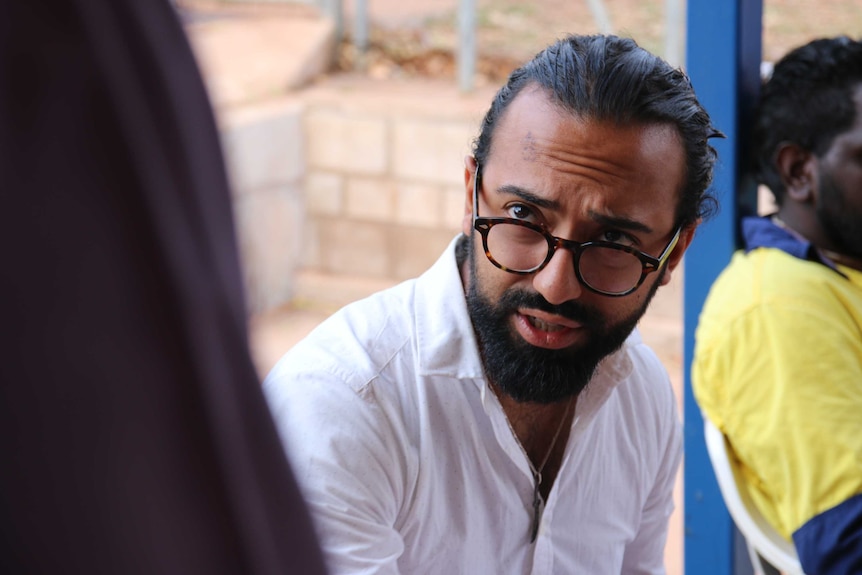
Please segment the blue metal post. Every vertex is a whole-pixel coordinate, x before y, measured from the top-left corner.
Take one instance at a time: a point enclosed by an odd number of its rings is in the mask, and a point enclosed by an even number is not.
[[[754,187],[743,178],[741,165],[752,106],[759,89],[759,71],[761,56],[762,0],[688,0],[686,67],[698,96],[727,138],[712,141],[719,153],[719,164],[713,186],[721,206],[720,213],[699,228],[685,259],[684,317],[685,435],[684,503],[685,507],[685,573],[700,575],[729,575],[740,572],[736,558],[741,555],[734,542],[734,527],[725,507],[711,468],[703,437],[703,421],[691,390],[690,372],[697,319],[711,284],[728,262],[737,245],[739,213],[751,211],[756,197]]]

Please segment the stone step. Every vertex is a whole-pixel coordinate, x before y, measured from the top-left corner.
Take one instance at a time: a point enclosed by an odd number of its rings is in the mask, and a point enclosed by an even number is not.
[[[259,376],[263,379],[283,354],[330,315],[345,305],[396,284],[396,280],[384,280],[352,275],[342,275],[302,269],[295,277],[295,290],[293,298],[284,305],[252,315],[249,322],[251,351]]]
[[[328,312],[333,312],[349,303],[363,298],[376,292],[395,285],[398,280],[375,278],[355,275],[337,274],[306,269],[297,272],[293,295],[290,305],[295,308]]]
[[[314,78],[329,70],[334,60],[335,46],[335,27],[333,21],[310,7],[296,7],[289,12],[274,5],[270,8],[234,6],[217,7],[207,6],[206,17],[195,18],[193,12],[198,3],[186,1],[186,30],[216,108],[244,105],[281,95],[306,85]]]

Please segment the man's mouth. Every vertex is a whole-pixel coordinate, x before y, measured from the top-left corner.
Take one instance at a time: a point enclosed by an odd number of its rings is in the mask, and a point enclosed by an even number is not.
[[[567,328],[565,326],[558,324],[546,322],[536,317],[527,315],[527,318],[531,325],[535,327],[540,330],[550,332],[555,332],[560,331]]]
[[[541,310],[522,308],[516,311],[525,318],[535,328],[545,331],[554,332],[566,329],[576,329],[585,327],[585,322],[559,314],[546,312]]]
[[[550,349],[561,349],[575,344],[585,336],[584,324],[566,318],[531,310],[533,313],[526,313],[526,309],[514,314],[514,325],[516,330],[526,342],[534,346]]]

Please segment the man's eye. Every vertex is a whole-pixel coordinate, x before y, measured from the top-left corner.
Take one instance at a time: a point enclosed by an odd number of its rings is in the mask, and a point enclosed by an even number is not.
[[[507,208],[507,212],[509,215],[509,217],[520,220],[530,220],[534,215],[533,210],[526,206],[522,204],[513,204]]]
[[[632,237],[625,233],[618,230],[608,230],[601,233],[600,239],[604,241],[627,246],[632,246],[636,244]]]

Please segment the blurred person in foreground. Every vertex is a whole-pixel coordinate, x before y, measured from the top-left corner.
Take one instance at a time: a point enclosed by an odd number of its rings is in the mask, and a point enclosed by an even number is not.
[[[700,316],[692,375],[695,394],[703,413],[725,434],[748,491],[763,515],[783,536],[793,541],[805,572],[818,575],[862,573],[862,43],[843,37],[815,40],[788,53],[777,64],[762,92],[753,134],[754,169],[758,182],[771,188],[778,207],[775,215],[743,219],[744,250],[738,251],[713,286]]]
[[[32,0],[0,3],[0,324],[4,333],[0,377],[0,573],[118,575],[324,573],[323,562],[308,513],[290,471],[251,362],[247,343],[246,316],[226,175],[211,107],[176,12],[165,0],[56,1]]]
[[[706,194],[716,157],[708,138],[718,135],[685,75],[630,41],[613,36],[570,36],[555,43],[513,74],[494,99],[464,170],[465,211],[462,233],[424,275],[342,309],[289,352],[265,379],[265,391],[312,511],[330,568],[336,573],[661,573],[674,481],[681,454],[681,428],[669,376],[634,328],[658,288],[669,281],[712,198]]]

